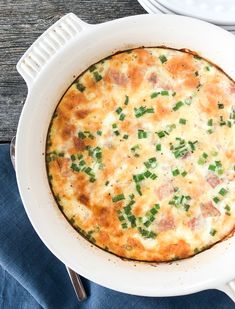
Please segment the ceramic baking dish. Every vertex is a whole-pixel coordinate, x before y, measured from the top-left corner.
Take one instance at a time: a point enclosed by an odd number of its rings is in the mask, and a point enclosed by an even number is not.
[[[17,69],[27,83],[28,89],[28,95],[20,119],[17,132],[16,147],[16,166],[17,180],[20,192],[26,211],[33,226],[38,234],[46,245],[61,261],[80,274],[97,283],[116,290],[132,294],[150,296],[166,296],[181,295],[214,288],[222,290],[235,300],[235,268],[234,264],[235,252],[235,237],[231,237],[207,250],[191,258],[170,263],[157,264],[129,261],[121,259],[92,245],[77,233],[69,224],[59,210],[52,196],[48,182],[45,164],[45,145],[48,127],[54,110],[62,95],[77,76],[90,65],[118,51],[141,46],[165,46],[178,49],[185,48],[194,51],[218,65],[235,80],[235,40],[233,35],[211,24],[194,19],[180,16],[168,15],[143,15],[124,18],[96,25],[87,24],[71,13],[62,18],[45,32],[27,51],[17,64]]]

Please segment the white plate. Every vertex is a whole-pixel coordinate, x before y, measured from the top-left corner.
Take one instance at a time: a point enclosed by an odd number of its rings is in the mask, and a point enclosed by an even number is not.
[[[155,0],[138,0],[138,1],[146,11],[150,14],[162,13],[171,14],[175,14],[175,12],[171,11],[160,4]],[[229,31],[234,34],[235,29],[235,25],[218,25],[223,28]]]
[[[235,0],[158,0],[158,2],[170,10],[180,14],[195,17],[220,25],[235,25]]]
[[[154,6],[147,0],[138,0],[138,1],[140,4],[146,11],[147,12],[150,14],[158,14],[161,13],[159,14],[163,13]]]

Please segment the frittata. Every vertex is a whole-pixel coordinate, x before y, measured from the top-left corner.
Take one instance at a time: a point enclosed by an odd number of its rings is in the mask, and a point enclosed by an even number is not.
[[[60,208],[67,219],[76,230],[95,245],[121,257],[138,260],[163,262],[192,256],[220,241],[233,232],[235,226],[235,83],[220,69],[208,61],[190,52],[157,47],[155,48],[140,48],[122,52],[107,58],[92,66],[78,77],[66,92],[56,108],[48,133],[46,153],[47,170],[51,189]]]

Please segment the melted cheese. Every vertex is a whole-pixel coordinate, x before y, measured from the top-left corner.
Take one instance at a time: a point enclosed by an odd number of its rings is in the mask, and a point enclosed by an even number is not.
[[[166,261],[189,257],[211,246],[231,233],[235,226],[235,142],[234,138],[235,124],[235,84],[219,69],[205,60],[185,52],[160,48],[142,48],[120,53],[103,60],[83,73],[71,86],[61,100],[56,110],[48,133],[47,150],[47,168],[52,190],[61,209],[74,228],[96,245],[117,255],[127,258],[150,261]]]

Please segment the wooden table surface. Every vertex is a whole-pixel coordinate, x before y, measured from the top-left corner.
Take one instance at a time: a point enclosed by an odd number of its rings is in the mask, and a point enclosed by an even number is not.
[[[0,2],[0,97],[0,142],[9,142],[14,135],[15,135],[18,121],[27,93],[27,88],[23,80],[16,70],[16,64],[20,57],[35,40],[42,33],[51,25],[62,16],[67,13],[72,12],[88,23],[97,23],[127,16],[146,13],[136,0],[75,0],[71,1],[55,0],[4,0]]]

